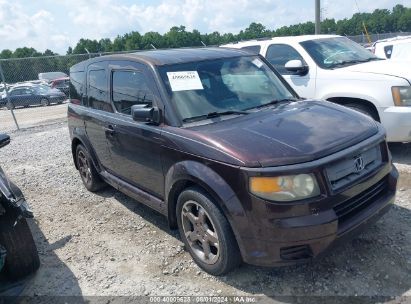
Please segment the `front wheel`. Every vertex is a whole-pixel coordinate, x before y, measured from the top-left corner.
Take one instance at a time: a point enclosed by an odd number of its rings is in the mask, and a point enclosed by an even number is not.
[[[209,195],[199,188],[193,187],[185,190],[179,195],[177,205],[177,219],[180,235],[186,247],[190,253],[194,261],[204,270],[210,274],[215,275],[224,275],[240,265],[241,261],[241,257],[237,243],[229,223],[225,217],[209,196]]]
[[[357,111],[368,116],[372,118],[376,121],[379,121],[378,112],[377,112],[369,106],[357,103],[347,103],[349,104],[345,104],[345,106]]]

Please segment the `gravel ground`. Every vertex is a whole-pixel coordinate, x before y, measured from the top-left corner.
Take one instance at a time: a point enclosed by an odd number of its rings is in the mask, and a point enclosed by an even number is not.
[[[24,295],[76,295],[91,296],[180,295],[262,295],[271,300],[290,303],[301,302],[292,296],[382,296],[391,302],[408,302],[411,297],[411,145],[393,145],[392,149],[395,162],[401,174],[399,189],[395,206],[378,223],[350,242],[337,248],[324,258],[305,265],[272,269],[244,265],[229,275],[217,278],[206,274],[194,264],[175,231],[169,231],[165,217],[110,188],[95,195],[86,191],[72,163],[68,130],[65,122],[11,133],[12,143],[0,151],[1,164],[10,177],[22,188],[35,213],[35,220],[30,223],[40,254],[42,267],[27,284]]]

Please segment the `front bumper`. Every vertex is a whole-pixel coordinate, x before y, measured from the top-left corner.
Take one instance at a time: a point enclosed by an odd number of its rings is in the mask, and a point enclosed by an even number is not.
[[[380,114],[381,122],[385,128],[387,133],[387,142],[411,142],[411,107],[388,107],[383,110]]]
[[[383,170],[371,178],[359,184],[344,192],[337,200],[345,196],[345,202],[355,202],[356,197],[362,205],[348,215],[339,215],[337,204],[327,210],[313,211],[311,215],[288,217],[267,221],[254,230],[255,237],[243,237],[240,242],[243,259],[246,263],[263,266],[279,266],[306,262],[323,253],[337,243],[345,241],[347,238],[358,235],[362,230],[377,220],[388,211],[394,202],[398,173],[393,165],[388,173]]]

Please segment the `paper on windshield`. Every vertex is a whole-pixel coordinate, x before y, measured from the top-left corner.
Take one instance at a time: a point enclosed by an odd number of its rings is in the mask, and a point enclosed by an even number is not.
[[[172,91],[199,90],[202,90],[203,88],[200,78],[197,72],[198,71],[180,71],[178,72],[167,72],[167,75]]]
[[[259,68],[261,68],[263,65],[262,61],[260,59],[256,58],[252,61],[253,64]]]

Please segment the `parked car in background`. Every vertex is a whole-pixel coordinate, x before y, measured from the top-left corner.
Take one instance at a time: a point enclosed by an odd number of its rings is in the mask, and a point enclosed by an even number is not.
[[[69,96],[69,77],[63,77],[65,78],[61,78],[53,80],[50,84],[51,88],[54,88],[59,90],[63,92],[67,96]]]
[[[32,218],[33,214],[20,189],[8,179],[4,172],[0,166],[0,272],[5,272],[11,279],[18,279],[34,272],[39,268],[40,262],[36,246],[29,227],[25,218]],[[0,134],[0,149],[10,142],[10,137],[4,134]]]
[[[13,109],[17,107],[28,107],[32,105],[38,105],[47,106],[53,103],[61,104],[67,99],[66,95],[58,89],[53,89],[47,86],[41,85],[21,85],[12,87],[9,92],[10,105],[6,96],[4,94],[0,102],[0,108],[5,106],[9,109]]]
[[[292,87],[303,97],[326,100],[352,108],[370,116],[381,123],[386,128],[388,141],[395,142],[411,142],[411,70],[408,63],[382,60],[361,46],[345,37],[333,35],[319,35],[313,36],[279,37],[260,41],[256,40],[225,45],[232,48],[257,48],[260,54],[266,58],[283,76]]]
[[[387,59],[391,59],[391,58],[408,60],[411,58],[411,54],[409,53],[411,44],[411,36],[401,36],[393,38],[385,39],[377,41],[372,45],[372,50],[375,55],[380,58]],[[409,51],[406,53],[403,51],[404,49]],[[403,46],[401,45],[405,45],[405,49]]]
[[[39,73],[38,76],[39,80],[43,80],[48,82],[48,83],[56,79],[67,77],[69,76],[65,73],[63,72],[59,72],[55,71],[57,72],[49,72]]]
[[[280,75],[262,57],[245,51],[223,48],[188,48],[139,52],[134,54],[103,56],[75,64],[70,70],[70,103],[68,107],[68,121],[73,159],[85,187],[91,191],[97,191],[108,184],[167,216],[171,228],[179,228],[181,238],[196,263],[208,273],[215,275],[227,273],[244,261],[252,264],[270,266],[307,262],[327,249],[336,241],[357,233],[385,213],[394,201],[398,173],[392,164],[383,129],[379,123],[360,113],[332,103],[302,100]]]

